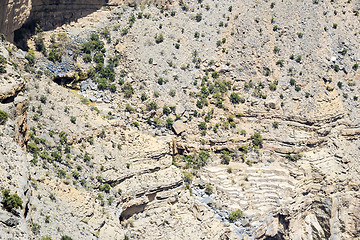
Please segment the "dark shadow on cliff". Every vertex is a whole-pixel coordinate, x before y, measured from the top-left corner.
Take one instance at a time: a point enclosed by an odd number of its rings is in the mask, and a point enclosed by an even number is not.
[[[86,16],[100,9],[103,6],[108,4],[108,0],[90,0],[92,1],[84,0],[49,0],[45,1],[41,0],[32,0],[32,9],[30,15],[28,19],[22,27],[14,32],[14,42],[16,46],[24,50],[28,50],[27,41],[35,32],[35,27],[38,25],[45,31],[53,29],[62,25]]]

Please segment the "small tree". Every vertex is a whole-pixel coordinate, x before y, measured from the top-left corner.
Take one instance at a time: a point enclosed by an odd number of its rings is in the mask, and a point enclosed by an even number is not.
[[[18,208],[22,209],[23,207],[22,205],[23,203],[22,199],[16,194],[10,194],[10,190],[8,189],[6,189],[2,191],[3,197],[2,203],[5,209],[9,211],[10,211],[15,208],[16,209]]]
[[[255,132],[252,136],[251,139],[252,137],[252,141],[254,145],[254,146],[261,147],[262,147],[263,143],[263,139],[259,132]]]

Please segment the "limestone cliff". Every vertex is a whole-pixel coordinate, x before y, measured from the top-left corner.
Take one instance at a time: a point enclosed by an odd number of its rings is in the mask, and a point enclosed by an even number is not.
[[[0,2],[0,33],[4,34],[8,40],[13,40],[14,35],[14,31],[20,28],[26,21],[30,15],[31,5],[31,0],[5,0]]]
[[[85,16],[99,9],[103,6],[113,6],[125,4],[136,5],[149,2],[142,0],[93,0],[89,1],[85,0],[63,0],[59,1],[51,0],[23,0],[19,1],[11,0],[5,0],[0,3],[0,33],[3,33],[9,41],[16,41],[20,46],[24,46],[25,43],[23,38],[27,39],[34,31],[36,24],[39,24],[43,29],[48,30]],[[166,0],[155,0],[151,2],[161,5],[169,4],[173,1]]]

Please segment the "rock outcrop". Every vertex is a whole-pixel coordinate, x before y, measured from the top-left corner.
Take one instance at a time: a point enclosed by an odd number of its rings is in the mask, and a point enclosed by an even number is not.
[[[63,0],[59,1],[49,0],[23,0],[19,1],[11,0],[5,0],[0,3],[0,33],[3,33],[9,41],[17,43],[18,46],[25,47],[27,38],[34,32],[37,23],[43,30],[48,30],[53,29],[64,24],[86,16],[98,10],[104,6],[114,6],[126,4],[133,6],[147,3],[149,1],[139,0],[93,0],[89,1],[85,0]],[[161,5],[169,4],[171,2],[164,0],[155,0],[154,3]]]
[[[0,33],[3,33],[9,41],[13,41],[14,35],[14,31],[18,29],[26,22],[30,15],[31,7],[31,0],[19,0],[21,1],[13,0],[5,0],[0,2]]]

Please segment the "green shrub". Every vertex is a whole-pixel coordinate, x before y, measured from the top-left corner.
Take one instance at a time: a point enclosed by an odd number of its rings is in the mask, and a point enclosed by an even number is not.
[[[34,41],[35,45],[35,49],[38,51],[43,53],[44,55],[46,52],[46,47],[44,43],[44,41],[42,37],[43,36],[39,36],[35,37]]]
[[[8,114],[4,111],[0,110],[0,125],[4,125],[8,119]]]
[[[70,119],[70,120],[74,125],[76,122],[76,117],[75,116],[71,116]]]
[[[164,106],[163,109],[163,114],[168,115],[172,112],[171,111],[169,107],[168,106]]]
[[[34,65],[35,61],[35,57],[34,52],[33,50],[29,49],[28,53],[25,57],[28,61],[30,65]]]
[[[359,67],[359,65],[357,63],[353,65],[352,68],[354,71],[357,71]]]
[[[253,146],[262,147],[263,143],[263,139],[259,132],[256,132],[251,136],[252,140],[253,143],[255,145]]]
[[[40,152],[40,148],[35,144],[37,143],[29,142],[27,145],[27,151],[31,153],[36,154],[39,152]]]
[[[148,103],[146,107],[148,111],[157,110],[158,107],[156,102],[153,101],[149,103],[149,105]]]
[[[171,97],[175,97],[176,93],[177,92],[173,89],[172,88],[169,92],[169,94]]]
[[[184,180],[185,182],[190,184],[192,182],[193,176],[190,172],[183,171],[185,172],[183,172],[184,176]]]
[[[115,84],[111,84],[110,87],[110,91],[113,93],[115,93],[117,88],[116,89],[116,85]]]
[[[93,59],[95,63],[104,63],[104,54],[102,52],[98,52],[94,55]]]
[[[146,101],[148,98],[148,96],[144,93],[142,93],[141,96],[141,101]]]
[[[84,53],[89,54],[91,54],[92,48],[92,44],[89,42],[85,42],[87,43],[83,43],[81,47],[81,49]]]
[[[282,67],[284,66],[284,60],[278,60],[276,63],[276,65],[280,65],[278,66]]]
[[[166,127],[169,129],[171,129],[174,121],[173,120],[172,118],[168,118],[166,121]]]
[[[61,240],[72,240],[72,238],[66,235],[65,235],[61,237]]]
[[[10,190],[8,189],[4,189],[2,192],[3,197],[2,202],[2,203],[4,207],[7,211],[10,211],[15,208],[15,209],[19,208],[21,209],[24,207],[22,206],[23,202],[22,199],[16,194],[10,194]]]
[[[273,52],[276,54],[280,52],[280,48],[278,46],[274,46]]]
[[[3,65],[0,65],[0,74],[8,72],[6,70],[6,67]]]
[[[158,44],[164,41],[164,38],[162,33],[158,34],[156,34],[155,37],[155,42]]]
[[[83,57],[84,62],[86,63],[90,63],[92,61],[92,57],[91,54],[85,54]]]
[[[49,60],[53,62],[57,62],[56,61],[60,62],[62,59],[62,53],[58,48],[52,47],[50,50],[48,57]]]
[[[124,96],[127,98],[130,98],[134,93],[134,89],[131,84],[132,83],[127,82],[123,85],[122,90],[124,92]]]
[[[62,130],[59,134],[60,139],[60,143],[63,144],[65,144],[67,141],[67,134],[63,131]]]
[[[33,234],[35,234],[36,235],[40,233],[40,230],[41,226],[39,224],[35,223],[33,223],[32,225],[32,229],[31,227]]]
[[[128,102],[125,107],[125,111],[129,112],[130,113],[134,112],[135,110]]]
[[[0,64],[7,64],[7,62],[6,58],[0,55]]]
[[[230,101],[235,104],[237,104],[243,101],[243,99],[236,93],[231,93],[230,97]]]
[[[162,78],[158,78],[157,82],[158,82],[159,85],[163,85],[164,83],[164,79]]]
[[[58,173],[59,178],[65,178],[66,176],[66,171],[65,171],[61,169],[60,170],[59,168]]]
[[[196,160],[196,165],[198,168],[206,165],[208,160],[210,157],[210,153],[207,151],[200,151],[198,156]]]
[[[202,19],[202,15],[203,14],[199,13],[195,16],[195,20],[198,22],[200,22]]]
[[[342,89],[343,83],[339,81],[337,84],[337,86],[341,89]]]
[[[294,86],[296,82],[295,79],[291,78],[290,81],[290,85],[293,86]]]
[[[200,122],[198,126],[199,130],[206,130],[207,129],[207,125],[206,122]]]
[[[109,193],[110,191],[110,184],[106,183],[104,184],[99,186],[99,190],[101,191],[105,191],[103,192]]]
[[[222,155],[221,156],[221,163],[227,165],[230,163],[230,159],[229,152],[225,150],[221,151]]]
[[[209,195],[213,193],[213,187],[209,184],[208,183],[205,187],[205,193]]]
[[[236,209],[238,210],[232,211],[229,215],[229,221],[232,222],[233,222],[243,217],[243,213],[240,209]]]
[[[52,153],[51,151],[51,155],[53,159],[54,160],[58,162],[61,162],[62,160],[62,156],[61,152],[57,151],[53,151]]]
[[[277,89],[278,81],[274,81],[270,83],[269,87],[271,91],[275,91]]]
[[[44,236],[40,239],[43,240],[53,240],[51,236],[47,235],[45,236]],[[46,220],[45,221],[46,223]],[[48,222],[47,221],[47,223],[48,223]]]
[[[45,104],[47,100],[46,96],[42,95],[40,98],[41,103]]]
[[[91,159],[91,158],[87,152],[85,152],[84,157],[85,158],[83,158],[85,162],[89,162]]]
[[[296,154],[288,154],[287,153],[286,158],[291,161],[296,161],[301,159],[302,155],[298,153]]]

